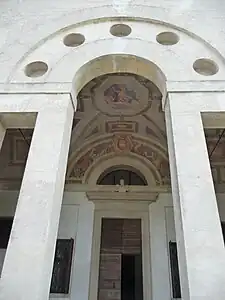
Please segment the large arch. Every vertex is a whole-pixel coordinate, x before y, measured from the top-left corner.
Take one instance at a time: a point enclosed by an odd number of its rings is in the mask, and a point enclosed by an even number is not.
[[[157,20],[153,20],[145,18],[115,17],[111,17],[82,22],[61,29],[44,39],[32,47],[18,62],[13,69],[8,79],[8,83],[34,83],[38,86],[43,83],[51,85],[51,90],[58,89],[60,84],[66,84],[67,91],[72,92],[75,108],[76,106],[76,96],[79,91],[89,80],[102,74],[116,72],[132,72],[150,79],[159,87],[163,95],[164,100],[166,96],[166,82],[182,81],[185,82],[191,81],[216,80],[222,80],[225,76],[225,71],[224,60],[220,53],[209,44],[193,33],[173,25]],[[218,67],[218,72],[212,76],[204,76],[195,72],[193,68],[193,63],[199,58],[204,58],[213,60]],[[24,71],[30,62],[41,61],[45,62],[48,66],[44,75],[40,77],[27,77]],[[63,43],[64,37],[73,32],[83,34],[85,38],[85,42],[76,48],[66,47]],[[110,35],[110,26],[118,23],[124,23],[130,26],[132,30],[130,35],[120,38]],[[178,36],[178,42],[173,45],[163,45],[157,42],[156,36],[160,33],[168,31]],[[95,66],[95,70],[91,70],[91,66]],[[140,25],[144,30],[139,30]],[[191,53],[188,48],[192,49]]]
[[[171,7],[171,3],[164,3],[165,8],[158,5],[142,3],[141,2],[136,4],[126,1],[123,3],[111,2],[105,3],[99,2],[85,5],[85,10],[83,7],[69,6],[63,10],[54,11],[54,14],[50,13],[48,18],[40,14],[38,19],[34,19],[36,26],[33,28],[24,27],[24,35],[23,43],[18,43],[18,35],[4,40],[4,31],[3,34],[3,40],[7,47],[11,50],[16,46],[17,54],[14,50],[10,60],[5,63],[11,66],[3,71],[10,79],[14,72],[25,57],[34,51],[38,47],[61,32],[65,32],[69,29],[76,28],[82,24],[92,23],[102,19],[106,19],[124,18],[124,16],[133,20],[135,19],[151,23],[165,24],[165,25],[193,36],[195,38],[197,38],[217,52],[224,53],[224,47],[223,43],[218,43],[217,40],[218,35],[212,36],[210,32],[211,28],[211,24],[204,24],[204,26],[198,26],[199,17],[206,17],[199,14],[198,10],[192,10],[193,3],[184,4],[180,3],[175,7]],[[209,19],[214,17],[214,9],[206,11]],[[18,30],[18,34],[21,34],[21,29],[12,23],[14,31]],[[220,18],[217,18],[218,23],[214,23],[220,25]],[[183,12],[186,17],[181,17]],[[176,18],[176,24],[173,23]],[[190,13],[192,17],[189,19]],[[21,8],[22,3],[19,3]],[[35,30],[35,36],[33,33]]]

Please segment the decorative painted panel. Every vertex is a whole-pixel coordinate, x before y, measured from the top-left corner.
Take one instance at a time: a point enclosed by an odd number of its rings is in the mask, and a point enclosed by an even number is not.
[[[76,161],[74,165],[73,170],[70,175],[70,180],[77,180],[83,177],[87,169],[99,158],[107,154],[121,155],[125,155],[131,153],[135,154],[148,160],[149,160],[156,170],[154,175],[155,177],[156,184],[166,183],[168,184],[170,179],[169,172],[169,168],[168,161],[165,157],[166,157],[166,150],[165,152],[165,156],[162,155],[162,149],[157,149],[157,146],[153,146],[133,137],[132,135],[121,134],[117,135],[114,135],[114,137],[107,140],[105,139],[98,144],[93,146],[86,152]]]
[[[136,133],[138,130],[138,123],[134,121],[107,121],[106,124],[106,131],[107,133],[124,132],[131,132]]]

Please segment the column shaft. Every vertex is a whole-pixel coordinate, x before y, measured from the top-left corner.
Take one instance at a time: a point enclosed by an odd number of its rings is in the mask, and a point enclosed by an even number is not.
[[[225,254],[221,228],[216,199],[208,155],[203,127],[200,113],[190,109],[182,110],[181,99],[176,96],[170,96],[165,110],[169,153],[172,187],[174,210],[176,233],[181,283],[182,295],[182,300],[199,300],[224,299],[225,291]]]
[[[67,162],[71,132],[73,117],[73,108],[68,96],[58,96],[60,97],[43,109],[38,114],[23,179],[10,238],[7,250],[0,283],[0,300],[45,300],[49,299],[49,292],[56,240],[62,200]]]

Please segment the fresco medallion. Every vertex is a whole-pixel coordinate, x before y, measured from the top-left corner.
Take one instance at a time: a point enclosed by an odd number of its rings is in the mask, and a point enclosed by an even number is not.
[[[127,76],[111,75],[106,78],[97,88],[93,89],[93,97],[96,108],[105,114],[110,115],[135,115],[139,114],[145,110],[148,109],[151,104],[151,100],[150,98],[148,89],[134,78],[128,75]]]

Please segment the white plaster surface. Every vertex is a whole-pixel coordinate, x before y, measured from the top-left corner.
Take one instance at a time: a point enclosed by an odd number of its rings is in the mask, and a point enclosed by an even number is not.
[[[197,3],[192,0],[173,0],[147,1],[143,0],[135,1],[124,1],[106,0],[108,1],[90,0],[86,1],[85,3],[79,0],[74,1],[67,0],[65,5],[60,1],[17,1],[13,0],[7,1],[2,0],[0,8],[2,17],[0,21],[1,35],[1,53],[0,57],[1,69],[0,81],[4,82],[18,61],[38,42],[57,31],[72,24],[93,18],[118,16],[145,17],[170,23],[185,29],[198,35],[209,42],[223,54],[225,51],[225,47],[223,42],[225,34],[224,29],[224,17],[223,13],[224,3],[222,0],[217,0],[213,1],[207,0],[199,0]],[[192,47],[188,47],[191,56]],[[205,22],[206,15],[210,22]],[[53,53],[49,48],[47,53]]]
[[[70,97],[69,93],[67,94],[56,93],[58,94],[47,93],[47,97],[45,93],[39,94],[26,93],[20,94],[0,94],[0,109],[1,113],[22,113],[20,114],[29,113],[34,113],[53,108],[54,106],[58,109],[63,109],[64,106],[67,105],[67,102]]]
[[[56,237],[57,233],[63,193],[66,167],[73,116],[73,109],[69,96],[67,100],[63,99],[55,105],[45,107],[38,115],[27,162],[19,197],[12,230],[6,255],[0,283],[0,299],[17,300],[35,299],[40,300],[48,299]]]

